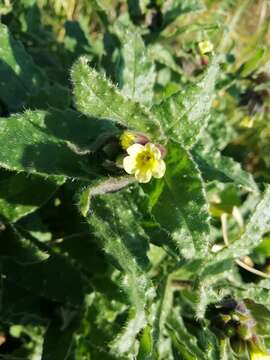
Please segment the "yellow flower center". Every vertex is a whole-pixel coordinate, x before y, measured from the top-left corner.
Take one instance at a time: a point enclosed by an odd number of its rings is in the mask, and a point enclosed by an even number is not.
[[[137,167],[144,171],[151,170],[156,166],[156,162],[157,162],[153,152],[151,152],[147,150],[146,150],[139,153],[138,154],[136,158],[136,163]]]

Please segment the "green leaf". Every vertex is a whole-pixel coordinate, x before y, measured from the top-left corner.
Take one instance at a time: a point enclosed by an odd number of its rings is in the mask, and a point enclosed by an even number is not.
[[[105,283],[104,279],[108,276],[108,265],[107,260],[102,250],[96,242],[95,238],[89,234],[89,231],[82,233],[78,233],[72,234],[62,238],[57,244],[54,248],[56,248],[56,250],[69,256],[73,263],[79,268],[81,272],[89,278],[91,278],[91,285],[96,277],[97,280],[94,285],[96,290],[107,294],[111,291],[114,298],[116,297],[116,291],[112,291],[113,284],[110,282],[111,288],[108,288],[109,279]],[[114,290],[116,289],[116,284],[113,289]],[[103,278],[101,281],[101,277]]]
[[[134,23],[138,23],[139,21],[145,13],[145,7],[146,7],[144,3],[148,1],[148,0],[127,0],[128,8],[129,15],[132,20]]]
[[[149,249],[149,240],[140,224],[141,218],[142,218],[135,203],[133,202],[131,189],[127,189],[113,194],[100,195],[93,198],[91,206],[91,212],[93,212],[103,220],[105,225],[110,225],[110,228],[113,234],[119,234],[119,238],[130,254],[142,270],[146,271],[149,266],[149,261],[147,256],[147,252]],[[91,220],[91,214],[89,218]],[[124,270],[128,270],[125,267]]]
[[[101,170],[100,161],[96,159],[95,155],[82,155],[75,149],[86,148],[91,149],[91,144],[93,144],[99,136],[105,133],[115,134],[118,130],[109,122],[86,118],[71,110],[63,111],[54,110],[50,112],[44,111],[27,111],[23,114],[14,115],[9,118],[0,118],[0,144],[1,148],[0,159],[0,166],[10,170],[22,171],[34,174],[57,175],[75,178],[82,178],[87,179],[96,177]]]
[[[262,199],[257,206],[248,223],[244,232],[239,239],[235,241],[227,248],[221,251],[215,255],[215,259],[222,260],[228,258],[240,258],[244,256],[249,254],[256,246],[258,246],[263,239],[263,235],[270,230],[270,214],[269,210],[270,194],[270,187],[267,187]]]
[[[239,71],[242,77],[247,77],[250,75],[259,67],[266,52],[266,48],[264,47],[260,47],[262,48],[256,49],[256,50],[252,57],[240,67]]]
[[[207,355],[203,350],[199,348],[198,344],[198,340],[191,333],[186,330],[184,323],[181,317],[175,309],[171,315],[170,315],[168,323],[169,333],[171,336],[172,342],[177,349],[180,355],[186,360],[206,360],[210,358]]]
[[[48,314],[44,313],[44,308],[47,304],[47,300],[41,298],[37,296],[16,284],[7,279],[2,281],[1,288],[2,297],[1,302],[1,312],[0,316],[2,323],[7,322],[15,324],[23,324],[27,325],[32,324],[37,326],[41,324],[46,325],[48,321]]]
[[[154,347],[158,355],[156,356],[159,358],[166,357],[166,352],[164,355],[164,343],[165,339],[168,335],[168,333],[165,326],[166,326],[167,320],[173,306],[173,301],[174,295],[172,286],[171,281],[172,279],[170,275],[160,279],[158,294],[158,300],[156,306],[156,310],[153,323],[153,337]],[[166,347],[165,352],[168,351]]]
[[[5,230],[0,233],[1,234],[0,239],[1,237],[2,244],[0,252],[0,258],[10,258],[20,265],[34,264],[39,263],[48,259],[50,254],[42,250],[27,238],[22,236],[16,229],[15,227],[11,226],[7,226]]]
[[[21,218],[33,212],[48,201],[57,190],[64,182],[64,179],[50,177],[46,178],[36,175],[28,175],[21,173],[17,174],[4,172],[0,172],[0,215],[9,222],[16,222]]]
[[[163,10],[163,17],[162,30],[173,22],[180,16],[191,12],[200,11],[205,9],[205,7],[202,1],[198,0],[174,0],[173,2],[169,2],[166,8],[166,5]]]
[[[68,304],[73,307],[82,307],[84,296],[84,284],[80,273],[62,256],[55,254],[51,254],[50,258],[47,260],[37,264],[21,265],[11,258],[0,258],[0,264],[2,273],[11,281],[17,284],[38,296],[44,297],[50,300]]]
[[[45,88],[40,88],[38,94],[31,94],[31,96],[28,100],[28,107],[35,109],[47,109],[51,107],[59,109],[64,110],[70,107],[72,98],[71,90],[58,84],[59,83],[54,83],[51,85],[48,84]]]
[[[248,287],[242,287],[242,289],[239,287],[235,289],[233,289],[235,294],[236,294],[237,299],[248,299],[253,301],[264,306],[265,307],[269,310],[270,310],[270,291],[269,293],[270,285],[270,280],[266,279],[254,284],[250,283]]]
[[[103,76],[93,69],[88,66],[86,57],[81,57],[74,65],[71,72],[72,82],[73,80],[75,102],[77,109],[86,115],[102,118],[107,118],[120,123],[125,126],[145,133],[157,138],[161,136],[161,131],[159,123],[152,114],[138,104],[126,98]]]
[[[75,332],[78,328],[80,324],[80,318],[76,311],[70,311],[62,308],[62,319],[53,319],[50,324],[45,334],[43,346],[42,360],[54,360],[59,359],[64,360],[68,358],[74,338]]]
[[[204,188],[200,173],[190,154],[177,143],[172,142],[167,145],[168,154],[166,158],[166,164],[167,168],[164,178],[156,181],[154,189],[150,189],[150,204],[154,217],[159,223],[170,235],[181,255],[187,258],[197,257],[205,255],[207,251],[209,243],[209,223],[208,206],[206,201]]]
[[[184,90],[182,90],[165,99],[159,104],[153,106],[152,110],[160,122],[165,134],[172,139],[182,144],[184,147],[189,148],[195,144],[202,130],[207,124],[215,89],[215,84],[219,71],[218,59],[215,58],[201,81],[194,85],[191,85]]]
[[[128,295],[131,306],[129,313],[129,317],[124,329],[116,338],[111,345],[113,353],[121,355],[131,352],[135,343],[137,334],[146,326],[147,322],[146,308],[148,301],[152,300],[154,295],[154,291],[148,278],[142,269],[146,266],[146,255],[145,251],[148,247],[147,240],[142,230],[136,223],[133,213],[137,209],[130,208],[131,202],[126,200],[122,194],[107,195],[93,199],[94,204],[93,209],[94,214],[90,215],[89,220],[90,225],[92,226],[96,236],[102,240],[105,252],[112,257],[124,274],[122,282],[122,286],[124,290]]]
[[[143,333],[140,339],[140,345],[139,352],[137,358],[137,360],[153,360],[155,359],[155,355],[153,353],[153,347],[151,333],[151,328],[148,326],[146,326],[143,331]]]
[[[270,319],[269,302],[267,302],[268,310],[261,301],[257,301],[253,299],[249,300],[248,297],[245,302],[249,310],[251,310],[252,315],[255,319],[257,323],[256,327],[256,331],[258,335],[265,337],[269,337],[270,329]]]
[[[119,78],[119,85],[123,94],[134,101],[147,105],[152,103],[153,95],[153,88],[156,76],[154,63],[152,61],[149,57],[143,41],[140,35],[136,30],[128,30],[122,38],[123,45],[121,53],[122,57]]]
[[[270,289],[269,280],[264,280],[256,284],[249,283],[248,287],[244,286],[238,273],[235,258],[240,258],[250,253],[250,247],[254,248],[252,243],[246,243],[246,249],[244,249],[243,239],[242,238],[241,247],[237,247],[240,241],[239,239],[228,248],[226,248],[218,253],[210,255],[204,259],[204,264],[202,264],[201,269],[197,273],[199,282],[197,310],[196,311],[198,318],[203,318],[207,307],[211,303],[216,303],[222,300],[226,296],[233,296],[238,299],[250,299],[265,306],[270,309],[269,287]],[[258,208],[263,207],[263,200],[262,200],[247,226],[246,232],[248,232],[249,236],[254,229],[256,216],[258,216]],[[263,233],[262,228],[257,228],[258,234],[255,239],[255,243],[260,236]]]
[[[91,360],[126,360],[129,356],[121,356],[119,353],[114,355],[110,352],[109,343],[114,336],[120,331],[123,324],[123,318],[121,319],[122,312],[126,309],[125,305],[117,301],[106,298],[102,293],[96,292],[87,298],[87,303],[88,307],[86,316],[82,323],[83,333],[79,338],[77,350],[75,359],[87,359],[91,353]]]
[[[13,39],[5,25],[0,24],[0,76],[1,80],[0,85],[0,98],[11,111],[16,111],[23,108],[27,103],[28,98],[38,93],[40,87],[47,83],[47,81],[44,75],[38,67],[34,64],[32,59],[26,52],[23,46],[20,42]]]
[[[79,199],[79,209],[82,215],[85,217],[87,216],[90,208],[91,198],[95,196],[119,191],[122,189],[135,182],[135,178],[131,176],[120,176],[116,178],[112,177],[108,179],[107,178],[95,181],[89,186],[83,189],[80,194]]]
[[[184,72],[183,71],[180,66],[179,66],[175,60],[173,55],[168,46],[167,48],[165,44],[157,43],[153,43],[155,44],[151,44],[148,48],[149,56],[154,60],[164,65],[172,70],[177,73],[181,74]]]
[[[192,151],[193,156],[200,169],[202,173],[202,177],[207,181],[212,181],[217,180],[225,183],[229,182],[233,182],[237,185],[249,191],[254,191],[252,192],[258,193],[258,187],[251,174],[242,169],[240,164],[231,158],[221,155],[219,151],[213,148],[208,151],[203,151],[203,149],[199,149],[195,148],[195,151]]]

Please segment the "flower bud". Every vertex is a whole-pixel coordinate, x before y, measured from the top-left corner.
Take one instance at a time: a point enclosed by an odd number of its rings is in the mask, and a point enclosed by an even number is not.
[[[125,150],[126,150],[131,146],[136,143],[143,145],[144,145],[149,142],[149,138],[147,138],[144,134],[137,132],[129,131],[129,130],[123,132],[120,137],[120,141],[121,147]]]

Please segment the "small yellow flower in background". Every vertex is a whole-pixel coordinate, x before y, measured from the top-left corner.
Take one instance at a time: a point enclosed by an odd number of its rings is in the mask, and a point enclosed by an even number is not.
[[[200,52],[202,55],[212,52],[214,48],[214,46],[211,41],[205,40],[206,41],[202,41],[198,44]]]
[[[250,356],[251,360],[270,360],[270,355],[264,352],[260,351],[258,352],[251,352]]]
[[[241,127],[250,128],[252,128],[254,124],[254,118],[249,116],[246,116],[241,120],[240,125]]]
[[[152,177],[159,178],[163,177],[165,173],[166,167],[164,160],[162,159],[162,155],[159,147],[151,143],[147,143],[146,145],[136,144],[131,145],[127,150],[128,155],[123,160],[123,166],[125,171],[129,174],[134,175],[137,180],[141,183],[146,183],[150,181]]]
[[[252,344],[250,350],[250,359],[253,360],[270,360],[270,355],[264,350],[260,347],[254,344]]]
[[[132,145],[135,143],[136,135],[133,133],[128,131],[124,131],[120,137],[120,141],[121,147],[125,150],[126,150]]]

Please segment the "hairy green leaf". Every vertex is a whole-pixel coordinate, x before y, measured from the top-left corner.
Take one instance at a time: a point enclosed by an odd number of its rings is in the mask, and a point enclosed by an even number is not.
[[[123,94],[136,102],[142,103],[147,105],[150,104],[153,98],[153,88],[156,76],[154,63],[152,61],[149,57],[143,41],[139,33],[131,30],[126,32],[122,39],[123,45],[121,55],[122,55],[119,79],[119,85]]]
[[[200,169],[202,173],[202,177],[207,181],[211,181],[216,180],[223,182],[233,182],[239,186],[249,191],[258,192],[258,188],[251,174],[242,169],[240,164],[231,158],[221,155],[218,151],[213,148],[209,151],[199,151],[202,149],[197,149],[193,152],[194,158]]]
[[[86,217],[88,213],[90,208],[91,198],[95,196],[119,191],[122,189],[135,182],[134,177],[130,176],[123,176],[118,178],[110,177],[108,180],[107,178],[95,181],[89,186],[83,189],[80,194],[79,199],[79,208],[82,215]]]
[[[221,260],[231,257],[236,258],[242,257],[249,254],[256,246],[258,246],[263,239],[263,235],[270,230],[270,214],[269,210],[270,192],[270,187],[267,187],[262,199],[257,206],[248,223],[244,232],[239,239],[230,244],[228,248],[225,249],[216,255],[215,256],[216,259]]]
[[[253,73],[259,66],[266,52],[266,51],[265,47],[263,47],[256,49],[256,50],[252,57],[240,67],[239,71],[242,77],[247,77]]]
[[[120,333],[112,344],[112,349],[113,353],[126,354],[133,348],[137,335],[145,326],[147,322],[146,307],[148,301],[153,298],[153,289],[149,280],[143,270],[147,264],[147,260],[145,251],[148,246],[147,241],[142,229],[137,225],[133,213],[137,209],[128,207],[130,203],[126,200],[124,196],[118,194],[112,195],[107,194],[99,199],[95,199],[93,208],[94,214],[90,215],[89,221],[95,233],[103,242],[105,252],[112,257],[124,274],[122,286],[124,290],[128,295],[132,308],[130,309],[128,321],[122,333]]]
[[[179,355],[180,355],[186,360],[208,360],[209,358],[205,352],[198,346],[198,341],[195,336],[194,336],[186,330],[184,323],[182,319],[175,309],[169,318],[168,325],[168,331],[172,338],[172,342],[178,351]]]
[[[166,324],[173,305],[173,297],[174,295],[171,281],[172,279],[170,275],[164,277],[161,281],[159,285],[159,292],[158,290],[159,299],[157,302],[153,325],[153,337],[154,347],[156,351],[158,358],[166,357],[167,348],[164,349],[164,343],[165,339],[168,335],[166,328]]]
[[[185,147],[190,148],[195,144],[202,130],[207,124],[209,113],[214,95],[215,84],[219,71],[218,59],[214,59],[201,81],[194,85],[190,85],[187,89],[178,92],[167,98],[160,103],[153,106],[152,110],[159,119],[165,134],[172,139],[180,143]]]
[[[14,226],[8,225],[5,230],[0,233],[1,234],[0,239],[1,237],[2,244],[0,252],[0,258],[10,258],[20,265],[34,264],[39,263],[48,259],[49,258],[49,254],[41,249],[27,238],[22,236],[17,230]]]
[[[36,94],[41,86],[43,86],[47,81],[44,75],[34,63],[31,57],[26,52],[23,46],[20,42],[13,39],[5,25],[0,24],[0,76],[1,80],[0,85],[0,98],[10,110],[15,111],[22,108],[26,104],[29,97]]]
[[[198,0],[175,0],[172,2],[168,2],[168,5],[163,8],[163,14],[164,12],[163,19],[162,28],[164,28],[171,24],[174,21],[180,16],[188,13],[197,11],[204,10],[205,7],[202,1]]]
[[[21,171],[37,174],[53,175],[57,175],[75,178],[93,178],[97,176],[98,171],[101,172],[100,163],[94,155],[85,155],[84,152],[80,153],[80,148],[88,148],[90,153],[91,146],[96,140],[100,136],[105,133],[115,134],[118,130],[109,122],[86,118],[71,110],[63,111],[54,110],[50,112],[44,111],[27,111],[23,114],[15,115],[9,118],[0,118],[0,144],[1,148],[0,159],[0,166],[10,170]]]
[[[83,288],[83,281],[80,273],[62,256],[55,254],[51,254],[50,258],[47,260],[37,264],[21,265],[10,257],[4,257],[0,259],[1,271],[11,281],[26,289],[36,295],[44,297],[50,300],[59,302],[71,305],[73,307],[78,307],[82,306],[84,289]]]
[[[72,311],[63,308],[61,314],[63,319],[53,319],[48,328],[45,334],[43,346],[42,360],[51,360],[62,359],[64,360],[68,358],[74,338],[74,333],[78,328],[80,324],[79,317],[76,311]]]
[[[1,312],[0,317],[3,322],[9,322],[18,325],[18,324],[27,325],[31,324],[36,325],[46,325],[48,321],[48,314],[44,312],[44,308],[47,304],[47,300],[37,296],[18,285],[7,279],[2,282],[1,287],[2,296],[1,303]]]
[[[167,145],[168,154],[166,158],[166,163],[167,167],[164,179],[157,180],[155,187],[149,194],[152,213],[161,226],[168,232],[175,244],[181,255],[187,258],[198,257],[204,255],[207,251],[209,243],[209,219],[207,202],[205,197],[205,193],[200,173],[192,158],[187,151],[182,148],[179,144],[171,142]]]
[[[10,222],[15,222],[24,216],[33,212],[49,200],[50,198],[64,182],[65,179],[49,177],[51,178],[46,178],[36,175],[28,175],[21,173],[17,174],[4,172],[0,172],[0,215],[6,220]]]
[[[237,300],[238,299],[249,299],[255,302],[264,306],[269,310],[270,310],[270,291],[269,293],[270,285],[270,280],[266,279],[261,281],[256,284],[250,284],[247,288],[245,287],[233,289],[233,291],[236,295]]]
[[[161,137],[161,130],[158,122],[152,114],[138,104],[124,97],[117,88],[112,85],[107,79],[96,71],[88,66],[86,57],[81,57],[74,65],[71,72],[72,82],[73,80],[75,102],[77,109],[86,115],[91,116],[95,116],[101,118],[107,118],[118,122],[125,126],[148,134],[153,137]]]

